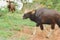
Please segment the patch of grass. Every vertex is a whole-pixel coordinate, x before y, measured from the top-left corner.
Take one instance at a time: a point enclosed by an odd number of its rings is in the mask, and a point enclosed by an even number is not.
[[[3,14],[0,18],[0,36],[2,39],[0,40],[7,40],[7,38],[11,36],[11,34],[12,36],[14,32],[10,32],[13,31],[18,31],[23,30],[23,26],[34,27],[35,25],[36,24],[28,19],[23,20],[22,16],[24,15],[21,13],[15,13],[17,12],[12,13],[10,12],[5,14],[3,13],[5,12],[2,12],[4,15]],[[25,37],[22,37],[21,40],[25,40]]]
[[[22,25],[27,26],[31,26],[31,27],[35,26],[35,23],[31,21],[28,19],[23,20],[22,18],[22,14],[13,13],[9,13],[1,17],[0,18],[0,27],[8,29],[12,29],[13,27],[17,28],[18,31],[20,29],[16,27],[18,27],[18,26],[21,27]],[[19,25],[20,25],[21,26],[19,26]]]
[[[20,39],[21,40],[28,40],[29,39],[29,35],[25,35],[27,34],[23,35],[22,35]]]
[[[13,34],[14,33],[10,31],[6,31],[0,30],[0,37],[7,38],[11,37]]]

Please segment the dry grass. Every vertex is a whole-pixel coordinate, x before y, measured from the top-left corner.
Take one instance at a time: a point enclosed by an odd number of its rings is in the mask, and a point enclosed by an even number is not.
[[[60,30],[56,24],[56,26],[54,30],[53,34],[51,34],[49,38],[46,38],[47,35],[50,29],[50,25],[43,25],[46,26],[46,29],[44,29],[43,33],[38,26],[35,36],[34,34],[34,37],[32,34],[34,27],[32,28],[27,27],[27,26],[22,29],[24,30],[18,31],[14,31],[17,32],[8,39],[13,40],[60,40]],[[48,32],[46,32],[47,29]],[[49,27],[48,28],[48,26],[49,26]]]

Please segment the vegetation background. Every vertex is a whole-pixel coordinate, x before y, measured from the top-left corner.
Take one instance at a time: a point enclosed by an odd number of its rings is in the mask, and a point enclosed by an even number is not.
[[[30,10],[37,9],[43,7],[49,8],[50,9],[54,9],[60,12],[60,0],[33,0],[33,3],[23,3],[23,7],[22,10],[16,10],[13,14],[12,12],[8,12],[7,6],[4,10],[1,10],[1,7],[0,10],[0,40],[11,40],[13,39],[9,39],[13,36],[11,35],[15,35],[19,30],[19,32],[24,29],[25,26],[31,29],[33,29],[31,28],[35,26],[35,23],[29,20],[30,19],[23,20],[22,17],[24,13],[25,10]],[[26,34],[25,36],[21,36],[20,38],[15,38],[14,40],[27,40]]]

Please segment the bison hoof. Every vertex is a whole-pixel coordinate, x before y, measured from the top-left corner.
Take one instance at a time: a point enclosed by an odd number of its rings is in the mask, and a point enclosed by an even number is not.
[[[48,37],[46,36],[46,38],[50,38]]]

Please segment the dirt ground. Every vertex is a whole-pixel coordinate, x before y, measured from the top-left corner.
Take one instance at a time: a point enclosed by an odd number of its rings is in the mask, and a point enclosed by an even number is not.
[[[36,34],[35,35],[32,35],[33,32],[34,30],[34,27],[33,28],[25,27],[23,28],[23,30],[20,31],[15,31],[16,33],[10,37],[10,40],[22,40],[21,38],[23,37],[25,37],[25,40],[60,40],[60,30],[56,24],[55,28],[53,32],[50,36],[49,38],[46,38],[47,35],[50,30],[50,25],[44,25],[44,26],[47,26],[45,27],[43,33],[38,26],[36,30]],[[48,27],[49,26],[49,27]],[[24,40],[24,39],[23,40]]]

